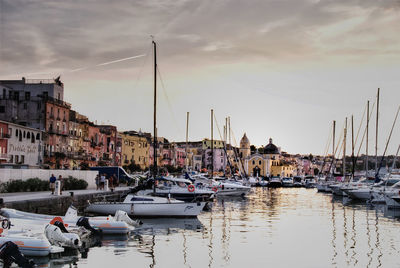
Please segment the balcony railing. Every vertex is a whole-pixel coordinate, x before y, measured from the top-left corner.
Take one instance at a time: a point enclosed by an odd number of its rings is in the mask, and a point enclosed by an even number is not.
[[[1,133],[0,136],[1,139],[6,139],[10,138],[10,135],[7,133]]]

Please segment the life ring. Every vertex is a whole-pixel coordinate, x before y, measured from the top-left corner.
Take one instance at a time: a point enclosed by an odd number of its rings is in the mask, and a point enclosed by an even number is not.
[[[193,192],[195,190],[195,186],[193,184],[189,184],[191,185],[188,185],[188,190],[189,192]]]
[[[11,225],[9,220],[7,219],[3,219],[1,225],[2,228],[5,229],[10,229],[10,227]]]
[[[217,192],[218,190],[218,189],[215,185],[212,189],[212,191]]]

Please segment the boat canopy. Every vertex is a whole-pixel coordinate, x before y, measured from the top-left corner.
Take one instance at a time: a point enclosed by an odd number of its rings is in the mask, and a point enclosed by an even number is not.
[[[162,180],[167,181],[178,182],[178,183],[180,182],[190,184],[192,184],[192,181],[187,179],[182,178],[168,177],[160,177],[156,179],[158,180]]]

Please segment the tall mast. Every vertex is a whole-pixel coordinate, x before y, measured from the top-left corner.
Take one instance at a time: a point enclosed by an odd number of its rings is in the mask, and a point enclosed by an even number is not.
[[[157,135],[156,122],[156,118],[157,90],[157,58],[156,47],[156,43],[153,39],[152,44],[153,42],[154,52],[154,115],[153,122],[154,120],[153,132],[154,138],[153,142],[153,146],[154,152],[153,151],[154,157],[154,161],[153,165],[154,169],[153,173],[154,175],[153,192],[155,193],[155,181],[157,174]]]
[[[345,181],[346,162],[346,146],[347,130],[347,118],[346,116],[345,123],[344,131],[343,148],[343,177]]]
[[[369,162],[368,155],[369,154],[368,149],[369,129],[369,101],[367,101],[367,116],[366,133],[366,156],[365,165],[366,177],[368,177],[368,173],[369,165],[368,160]]]
[[[354,148],[354,129],[353,114],[351,118],[352,135],[352,157],[351,155],[352,159],[352,175],[351,179],[355,178],[354,177],[355,169],[355,165]]]
[[[334,119],[333,124],[333,138],[332,153],[332,163],[334,163],[335,159],[335,134],[336,122]],[[334,175],[335,170],[335,166],[333,166],[332,175]]]
[[[188,164],[189,160],[188,155],[188,133],[189,117],[189,112],[187,112],[186,127],[186,150],[185,155],[186,153],[186,159],[185,157],[186,161],[185,161],[186,163],[186,171],[188,171]]]
[[[224,145],[225,155],[226,159],[224,159],[224,174],[226,178],[226,171],[227,157],[228,159],[227,152],[227,130],[228,118],[225,118],[224,135]]]
[[[378,87],[377,96],[377,104],[376,121],[376,133],[375,150],[375,173],[377,172],[378,168],[378,157],[377,153],[378,149],[378,131],[379,113],[379,98],[380,90]]]
[[[230,117],[228,117],[228,128],[229,140],[229,144],[231,144],[231,130],[230,121]]]
[[[211,109],[211,163],[212,161],[211,166],[211,179],[213,178],[214,166],[214,154],[213,137],[213,109]]]

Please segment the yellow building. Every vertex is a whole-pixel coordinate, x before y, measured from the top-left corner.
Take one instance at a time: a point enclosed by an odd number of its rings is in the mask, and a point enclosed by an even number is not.
[[[294,171],[297,169],[292,165],[283,163],[282,161],[278,160],[274,161],[272,161],[271,172],[271,176],[286,177],[293,177],[294,173]]]
[[[119,133],[122,139],[122,146],[121,150],[122,156],[122,165],[128,165],[132,163],[139,165],[143,170],[149,168],[149,153],[150,145],[148,142],[146,137],[142,136],[140,132],[139,133],[132,131],[127,132]]]
[[[220,149],[224,148],[224,142],[219,140],[213,140],[213,148],[216,149]],[[206,138],[207,139],[203,139],[202,144],[202,149],[211,149],[211,140]]]

